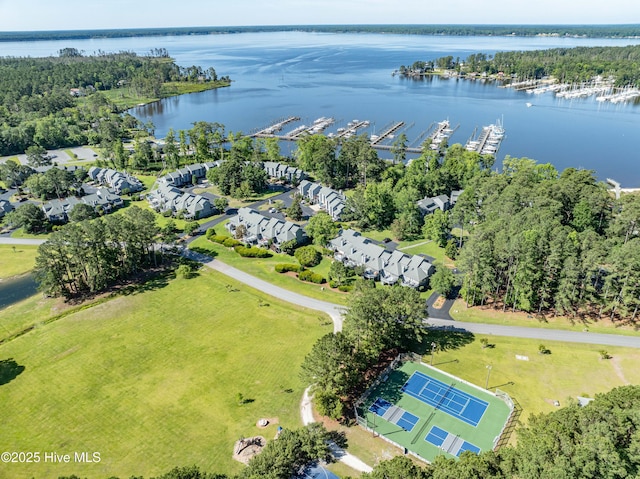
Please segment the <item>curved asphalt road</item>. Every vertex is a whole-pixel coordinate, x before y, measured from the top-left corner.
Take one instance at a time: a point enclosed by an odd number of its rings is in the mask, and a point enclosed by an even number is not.
[[[429,325],[464,330],[473,333],[500,336],[506,336],[553,341],[563,341],[568,342],[640,348],[640,336],[626,336],[614,334],[605,334],[512,326],[466,322],[444,319],[438,319],[430,317],[425,320]],[[342,316],[347,308],[331,303],[311,298],[286,290],[248,274],[219,261],[193,252],[188,252],[189,257],[201,261],[207,266],[259,290],[285,301],[329,314],[334,322],[334,332],[342,331]]]

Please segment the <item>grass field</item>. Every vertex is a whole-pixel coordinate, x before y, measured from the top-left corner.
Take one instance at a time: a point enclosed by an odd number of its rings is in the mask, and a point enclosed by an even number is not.
[[[15,479],[76,474],[88,478],[148,476],[164,473],[175,466],[197,464],[204,470],[235,474],[243,467],[231,459],[233,444],[239,437],[261,434],[272,439],[277,426],[294,427],[300,426],[299,403],[304,386],[297,377],[300,363],[317,338],[331,330],[330,321],[315,312],[297,308],[239,284],[215,272],[203,271],[198,278],[158,283],[147,292],[120,297],[63,318],[0,346],[0,359],[12,358],[25,369],[21,374],[0,380],[0,410],[4,411],[0,450],[26,451],[101,452],[100,464],[0,464],[0,476]],[[258,429],[255,422],[262,417],[274,419],[268,429]],[[244,404],[238,403],[238,392],[244,396]]]
[[[339,304],[347,304],[348,294],[332,291],[328,286],[302,282],[294,276],[276,273],[274,268],[277,263],[297,263],[296,258],[283,254],[275,254],[270,258],[243,258],[234,251],[219,244],[209,241],[203,236],[191,243],[190,248],[199,250],[210,254],[223,262],[280,287],[314,298]],[[323,257],[322,262],[317,266],[309,269],[325,275],[329,267],[330,259]],[[223,231],[218,224],[215,231]]]
[[[492,450],[495,438],[499,435],[509,416],[511,410],[502,400],[482,390],[427,366],[412,362],[407,362],[389,374],[388,378],[372,391],[365,406],[365,416],[368,426],[378,434],[432,462],[437,456],[454,457],[424,439],[432,428],[436,426],[459,437],[483,450]],[[442,409],[446,400],[438,402],[437,408],[401,391],[401,388],[416,370],[448,386],[452,386],[463,394],[467,394],[488,404],[479,421],[475,426],[449,414]],[[369,406],[378,398],[382,398],[419,418],[413,429],[407,430],[369,411]],[[443,398],[451,397],[455,392],[449,391]]]
[[[604,347],[613,358],[605,360],[599,358],[603,346],[549,341],[543,343],[551,354],[540,354],[538,348],[542,341],[517,338],[488,336],[490,347],[482,348],[479,334],[474,341],[459,348],[435,352],[434,366],[475,384],[484,386],[489,376],[489,389],[501,388],[515,398],[522,408],[521,421],[526,421],[529,415],[556,410],[554,400],[565,406],[569,400],[578,396],[594,397],[596,393],[606,392],[615,387],[627,384],[640,384],[640,349]],[[528,358],[528,360],[517,360],[516,355]],[[430,361],[430,356],[425,356],[425,362]]]
[[[558,317],[549,316],[539,320],[534,315],[523,312],[512,312],[508,309],[504,313],[500,310],[484,307],[477,307],[467,308],[463,299],[458,299],[451,309],[450,313],[453,318],[459,321],[518,326],[548,329],[556,329],[572,331],[590,331],[596,333],[605,333],[638,336],[640,342],[640,332],[638,325],[634,326],[614,323],[605,318],[597,321],[590,320],[582,321],[576,318],[573,322],[570,318],[564,316]]]
[[[145,104],[157,101],[161,98],[153,97],[145,97],[138,95],[131,87],[122,87],[117,89],[101,91],[102,94],[121,109],[127,109],[141,104]],[[188,93],[199,92],[225,86],[229,86],[229,82],[218,82],[205,83],[193,82],[168,82],[163,84],[162,89],[162,98],[180,95]]]
[[[0,280],[25,273],[34,268],[38,246],[34,245],[0,245]]]

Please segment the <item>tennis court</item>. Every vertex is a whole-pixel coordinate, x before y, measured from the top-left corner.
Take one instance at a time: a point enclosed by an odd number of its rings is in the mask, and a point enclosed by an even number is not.
[[[473,426],[477,426],[488,407],[488,403],[460,390],[455,387],[455,382],[447,384],[420,372],[416,371],[402,387],[402,391],[409,395],[449,414]]]
[[[457,457],[465,451],[478,452],[492,450],[511,412],[510,407],[501,399],[489,392],[423,363],[405,362],[388,373],[385,380],[371,390],[366,401],[359,410],[359,423],[382,437],[428,461],[442,455],[453,458]]]
[[[388,421],[401,427],[404,431],[411,432],[420,418],[396,406],[381,398],[377,398],[375,402],[370,406],[369,411],[370,411]]]
[[[436,426],[433,426],[425,438],[424,440],[428,442],[448,453],[457,457],[463,452],[470,451],[477,454],[480,452],[480,448],[462,439],[458,436],[456,436]]]

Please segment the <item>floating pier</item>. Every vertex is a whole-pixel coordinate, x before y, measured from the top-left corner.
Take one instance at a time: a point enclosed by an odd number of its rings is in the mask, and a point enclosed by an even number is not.
[[[504,129],[500,121],[493,124],[483,127],[481,132],[477,138],[475,138],[475,132],[465,145],[465,149],[469,151],[474,151],[483,155],[487,155],[496,156],[498,150],[505,135]]]
[[[291,129],[283,133],[284,127],[293,123],[301,121],[301,117],[291,116],[274,121],[267,127],[252,132],[249,136],[256,138],[275,138],[285,141],[296,141],[307,135],[324,134],[327,129],[337,123],[334,118],[328,117],[321,117],[315,120],[311,125],[303,124],[295,127],[291,125]],[[441,143],[455,132],[459,125],[452,129],[447,119],[437,123],[431,123],[428,129],[422,132],[403,150],[407,153],[418,154],[423,152],[422,144],[425,138],[431,139],[431,149],[438,149]],[[403,120],[390,123],[384,127],[379,135],[371,134],[369,139],[371,147],[375,149],[389,151],[395,147],[388,141],[394,138],[400,132],[405,133],[414,127],[415,123],[407,126]],[[369,120],[362,120],[354,119],[332,131],[325,134],[328,138],[339,139],[346,139],[358,134],[360,130],[367,129],[371,124]],[[343,121],[338,121],[337,125],[341,125]]]

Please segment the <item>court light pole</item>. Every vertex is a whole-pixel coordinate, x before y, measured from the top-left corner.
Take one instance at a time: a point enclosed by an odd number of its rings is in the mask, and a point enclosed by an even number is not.
[[[485,389],[488,389],[489,380],[491,371],[492,369],[492,365],[488,365],[486,366],[487,370],[487,375],[486,380]]]
[[[433,366],[434,355],[437,344],[434,342],[432,342],[431,345],[431,366]]]

